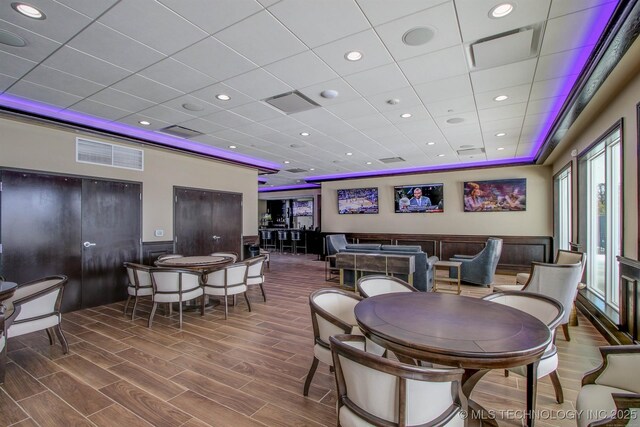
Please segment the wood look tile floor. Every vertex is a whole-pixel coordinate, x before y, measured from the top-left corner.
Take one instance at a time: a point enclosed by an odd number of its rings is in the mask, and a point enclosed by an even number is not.
[[[229,319],[225,321],[220,307],[209,309],[203,318],[199,313],[185,313],[183,330],[178,329],[177,312],[170,319],[159,309],[151,329],[146,328],[149,303],[139,304],[135,321],[122,314],[124,302],[63,314],[63,328],[70,345],[70,353],[63,355],[59,343],[51,347],[44,331],[10,339],[5,383],[0,388],[0,425],[5,426],[205,426],[336,426],[334,379],[327,366],[320,365],[307,398],[302,396],[302,387],[312,359],[312,330],[307,297],[313,290],[325,287],[337,287],[337,283],[324,281],[324,264],[313,255],[273,254],[265,286],[268,302],[263,301],[258,287],[249,291],[253,311],[249,313],[242,297],[230,311]],[[557,339],[560,357],[559,374],[564,389],[565,403],[556,405],[551,384],[547,377],[540,381],[538,389],[538,426],[575,426],[574,405],[583,373],[597,366],[600,360],[597,346],[608,344],[591,324],[580,314],[580,326],[571,328],[572,340],[568,343],[560,332]],[[505,378],[502,371],[493,371],[482,379],[473,392],[472,398],[497,414],[500,426],[520,425],[525,396],[523,379],[514,375]],[[463,294],[480,297],[490,289],[464,286]],[[498,276],[499,283],[514,283],[514,276]]]

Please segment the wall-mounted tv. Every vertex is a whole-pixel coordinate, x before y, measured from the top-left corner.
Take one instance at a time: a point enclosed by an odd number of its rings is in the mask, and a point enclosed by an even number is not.
[[[313,200],[302,201],[298,200],[293,202],[292,207],[293,215],[294,217],[305,216],[313,216]]]
[[[526,211],[526,178],[516,178],[514,179],[505,179],[486,181],[472,181],[464,182],[464,212],[493,212]]]
[[[378,188],[359,188],[357,189],[343,189],[337,190],[338,200],[338,206],[339,214],[379,214],[378,199]]]
[[[443,183],[437,183],[435,184],[425,184],[398,186],[394,186],[395,210],[396,213],[435,213],[444,211],[443,196]]]

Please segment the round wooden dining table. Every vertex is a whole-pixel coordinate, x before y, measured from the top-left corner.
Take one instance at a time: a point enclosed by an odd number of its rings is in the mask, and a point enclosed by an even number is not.
[[[468,398],[477,382],[491,369],[501,369],[527,365],[527,411],[525,415],[526,425],[534,426],[537,382],[537,365],[546,348],[551,343],[551,332],[545,324],[533,316],[511,307],[475,298],[447,294],[412,292],[379,295],[362,300],[355,307],[355,316],[362,331],[369,339],[393,352],[402,362],[425,361],[465,369],[462,387],[463,392]],[[469,399],[469,407],[482,413],[482,408]],[[484,419],[482,424],[495,424],[495,420]]]

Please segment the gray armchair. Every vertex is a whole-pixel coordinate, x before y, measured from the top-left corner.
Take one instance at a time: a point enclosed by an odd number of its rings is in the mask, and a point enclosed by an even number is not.
[[[326,255],[334,255],[341,250],[345,249],[348,243],[345,234],[336,234],[334,235],[327,235],[325,239],[326,241]]]
[[[503,241],[499,238],[490,237],[487,241],[486,245],[482,251],[475,255],[455,255],[449,261],[457,261],[462,263],[460,270],[460,277],[463,282],[485,286],[489,286],[493,283],[495,272],[501,253]],[[453,267],[450,271],[450,278],[457,277],[457,273]]]

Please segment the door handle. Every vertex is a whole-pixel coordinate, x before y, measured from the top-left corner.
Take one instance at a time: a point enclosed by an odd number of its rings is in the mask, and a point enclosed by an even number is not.
[[[88,242],[90,241],[85,241],[83,244],[84,247],[87,248],[94,246],[96,246],[96,243]]]
[[[215,235],[213,235],[212,238],[214,240],[218,240],[222,237]]]

